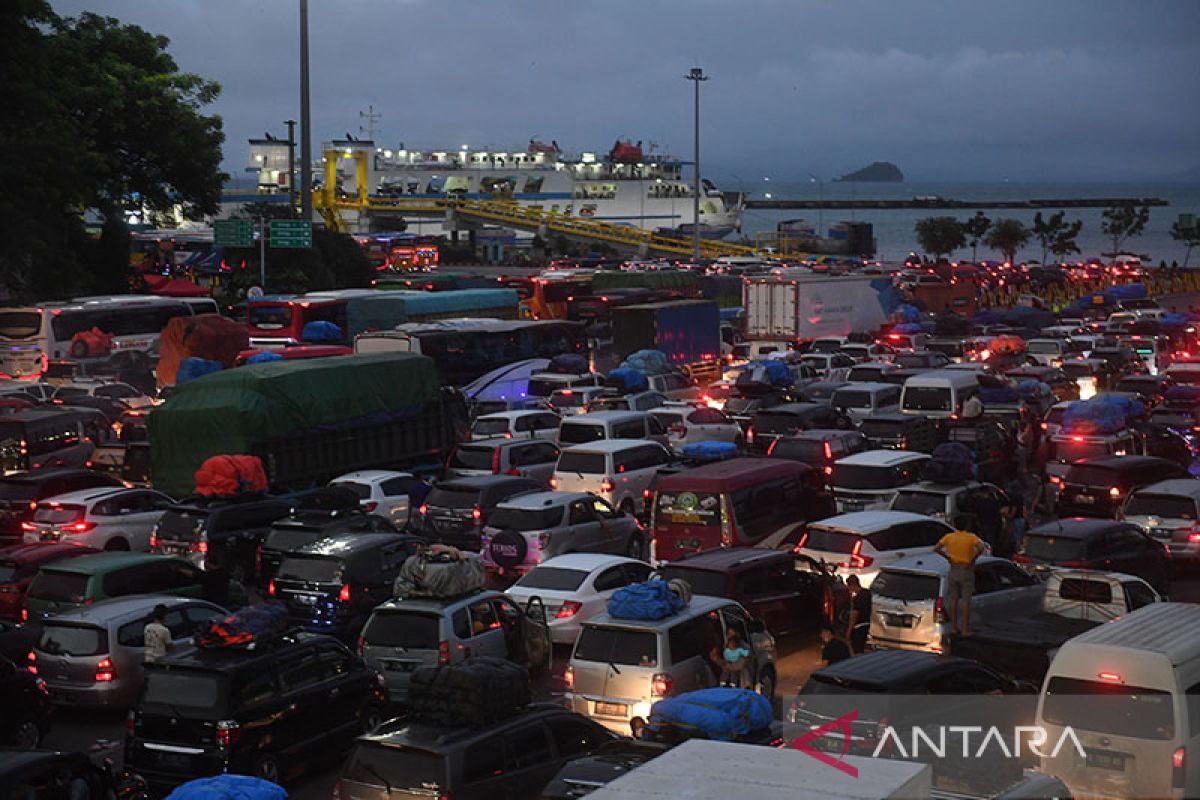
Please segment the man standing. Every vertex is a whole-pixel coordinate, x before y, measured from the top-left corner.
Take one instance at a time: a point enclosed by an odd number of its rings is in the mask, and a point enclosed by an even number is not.
[[[171,647],[171,634],[169,630],[163,623],[168,610],[165,604],[158,604],[153,609],[151,621],[144,626],[144,661],[148,663],[156,661],[165,656]]]
[[[946,600],[953,630],[963,635],[969,635],[970,604],[975,582],[974,567],[977,560],[986,550],[984,543],[976,534],[964,529],[970,525],[970,518],[961,514],[955,520],[956,530],[944,536],[934,548],[935,552],[947,559],[950,565]],[[957,610],[960,600],[962,608],[962,623],[960,628]]]
[[[857,575],[850,575],[846,581],[846,585],[852,596],[850,618],[845,637],[848,641],[854,654],[864,653],[869,630],[872,601],[872,596],[870,591],[862,586]]]
[[[820,666],[825,667],[851,657],[851,652],[845,642],[836,637],[832,626],[826,623],[820,627],[820,639],[822,643]]]

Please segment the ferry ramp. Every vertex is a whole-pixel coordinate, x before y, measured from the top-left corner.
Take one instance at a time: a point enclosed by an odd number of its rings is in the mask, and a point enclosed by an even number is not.
[[[645,229],[548,211],[510,201],[445,198],[399,198],[379,196],[369,196],[318,202],[317,206],[328,227],[342,231],[348,229],[341,212],[348,211],[361,215],[386,214],[443,217],[450,226],[467,228],[487,224],[535,233],[543,238],[554,235],[590,242],[604,242],[639,254],[689,257],[693,255],[693,243],[690,238],[666,236]],[[752,256],[756,252],[754,247],[712,240],[701,239],[700,252],[702,258],[718,258],[724,256]]]

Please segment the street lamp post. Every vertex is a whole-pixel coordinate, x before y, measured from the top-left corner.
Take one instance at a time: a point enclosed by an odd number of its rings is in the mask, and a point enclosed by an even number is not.
[[[300,48],[300,121],[301,126],[300,159],[300,182],[302,219],[311,221],[313,211],[311,177],[311,167],[312,159],[309,70],[308,4],[308,0],[299,0]]]
[[[685,77],[694,83],[694,185],[693,208],[693,263],[698,265],[700,258],[700,219],[699,215],[701,183],[699,137],[700,133],[699,118],[699,91],[700,83],[709,79],[700,67],[693,67]]]

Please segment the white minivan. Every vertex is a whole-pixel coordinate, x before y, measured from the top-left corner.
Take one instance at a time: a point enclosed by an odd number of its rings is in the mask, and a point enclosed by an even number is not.
[[[925,462],[930,459],[930,454],[906,450],[876,449],[856,453],[834,462],[828,483],[833,491],[839,513],[884,509],[889,508],[899,489],[918,481]]]
[[[561,491],[590,492],[604,499],[612,506],[631,516],[642,506],[643,494],[660,468],[671,462],[674,458],[668,449],[657,443],[639,439],[609,439],[562,449],[550,485],[552,490]]]
[[[976,373],[966,370],[941,369],[918,374],[905,381],[901,398],[901,413],[940,419],[957,418],[962,412],[963,404],[968,397],[979,393],[980,389]]]
[[[1042,748],[1041,770],[1059,776],[1076,795],[1139,798],[1187,798],[1200,796],[1200,706],[1194,698],[1200,695],[1200,606],[1188,603],[1154,603],[1140,608],[1068,640],[1054,655],[1039,698],[1036,725],[1044,730],[1048,744]],[[1069,728],[1079,747],[1070,738],[1055,754],[1051,751]]]
[[[593,412],[571,417],[562,421],[558,431],[558,445],[563,448],[613,439],[647,439],[667,444],[667,428],[647,411],[614,410]]]
[[[842,411],[856,424],[869,416],[899,412],[902,387],[892,383],[870,382],[868,383],[855,383],[836,389],[831,398],[831,406]]]

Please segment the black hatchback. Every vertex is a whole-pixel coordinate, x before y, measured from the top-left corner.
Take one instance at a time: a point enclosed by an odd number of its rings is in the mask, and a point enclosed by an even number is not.
[[[276,575],[268,585],[268,594],[286,603],[291,623],[307,630],[334,635],[346,642],[356,637],[374,608],[392,596],[392,585],[404,561],[425,544],[422,539],[397,533],[358,534],[347,533],[327,538],[303,546],[284,557]]]
[[[481,533],[492,512],[498,504],[518,495],[545,490],[541,482],[529,478],[501,475],[458,478],[440,481],[431,489],[424,502],[416,511],[411,523],[412,532],[431,542],[444,544],[473,552],[479,552],[481,548]]]
[[[1059,517],[1074,516],[1112,518],[1133,490],[1164,480],[1191,477],[1187,469],[1166,459],[1148,456],[1122,455],[1085,458],[1071,463],[1060,481],[1055,510]]]
[[[280,784],[305,769],[311,763],[349,748],[356,736],[379,725],[388,699],[377,675],[341,643],[327,636],[296,632],[239,646],[183,649],[146,666],[143,692],[130,717],[125,746],[125,766],[146,778],[154,789],[170,789],[191,779],[229,772],[248,774]]]

